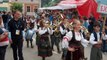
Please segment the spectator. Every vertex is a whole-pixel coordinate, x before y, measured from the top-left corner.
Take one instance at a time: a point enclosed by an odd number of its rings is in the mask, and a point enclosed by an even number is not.
[[[22,19],[20,19],[21,15],[21,12],[17,11],[16,11],[14,13],[13,19],[10,20],[8,26],[9,26],[9,30],[11,34],[12,42],[11,46],[13,51],[13,56],[14,60],[19,60],[17,59],[21,60],[24,60],[23,55],[22,49],[23,47],[23,33],[24,27],[24,23]],[[17,53],[17,51],[18,51],[18,52]]]
[[[1,15],[0,18],[0,60],[5,60],[5,57],[6,49],[9,43],[8,35],[8,31],[7,33],[6,29],[3,28],[2,19]]]

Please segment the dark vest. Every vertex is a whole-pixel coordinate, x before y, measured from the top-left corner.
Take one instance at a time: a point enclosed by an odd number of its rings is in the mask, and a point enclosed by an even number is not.
[[[93,32],[95,39],[94,41],[97,41],[98,39],[96,32]],[[102,35],[101,32],[99,33],[100,37],[100,39]]]
[[[71,40],[69,42],[69,46],[72,47],[76,48],[76,49],[80,48],[81,44],[81,42],[76,40],[75,38],[75,34],[73,30],[72,32],[73,36]]]

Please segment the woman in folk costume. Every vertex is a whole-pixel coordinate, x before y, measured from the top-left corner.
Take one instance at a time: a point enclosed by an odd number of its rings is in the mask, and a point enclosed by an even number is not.
[[[82,45],[87,46],[85,45],[89,45],[87,44],[90,42],[85,39],[84,38],[82,33],[80,32],[81,28],[81,24],[79,20],[75,19],[73,22],[73,29],[75,30],[70,31],[66,34],[67,35],[63,37],[62,46],[62,47],[67,49],[67,52],[65,60],[81,60],[81,53],[82,55],[81,48],[81,43],[82,41]]]
[[[49,35],[51,32],[51,31],[48,27],[48,22],[44,23],[43,21],[40,21],[40,28],[38,30],[39,37],[38,44],[38,56],[41,56],[42,58],[42,60],[45,60],[46,57],[48,57],[52,56],[52,51],[50,42]]]
[[[8,47],[9,42],[8,33],[9,35],[8,31],[4,28],[2,17],[1,15],[0,18],[0,60],[5,60],[5,56],[7,45]]]
[[[90,57],[90,60],[102,60],[103,57],[102,56],[101,47],[102,43],[102,39],[107,39],[107,35],[103,32],[102,34],[100,31],[100,26],[99,22],[95,22],[93,26],[94,31],[93,32],[92,34],[91,32],[90,38],[90,42],[92,45]]]

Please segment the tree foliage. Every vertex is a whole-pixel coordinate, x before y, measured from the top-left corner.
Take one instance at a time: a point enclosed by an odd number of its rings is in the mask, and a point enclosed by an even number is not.
[[[22,12],[23,5],[21,4],[23,3],[12,3],[11,6],[11,10],[13,11],[18,10]]]
[[[56,5],[57,3],[61,1],[62,0],[42,0],[41,2],[42,6],[41,4],[42,7],[47,7]]]

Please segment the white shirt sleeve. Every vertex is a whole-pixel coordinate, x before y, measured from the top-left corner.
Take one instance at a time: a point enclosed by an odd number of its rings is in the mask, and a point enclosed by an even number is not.
[[[37,28],[37,24],[35,23],[34,29],[36,32]]]
[[[82,36],[81,44],[85,47],[87,47],[89,42],[89,41],[84,38],[83,35],[84,34],[81,34]]]
[[[66,36],[63,37],[62,44],[62,48],[68,48],[69,42],[72,38],[72,32],[71,31],[67,33]]]
[[[46,33],[47,31],[47,29],[42,30],[40,27],[39,32],[40,36],[41,35]]]
[[[63,36],[66,32],[60,25],[60,31]]]
[[[90,39],[89,40],[92,45],[97,44],[97,42],[93,40],[95,40],[95,38],[93,32],[90,36]]]
[[[104,35],[102,35],[103,39],[103,40],[107,40],[107,35],[102,34]]]
[[[53,30],[48,28],[48,31],[51,36],[53,34]]]

